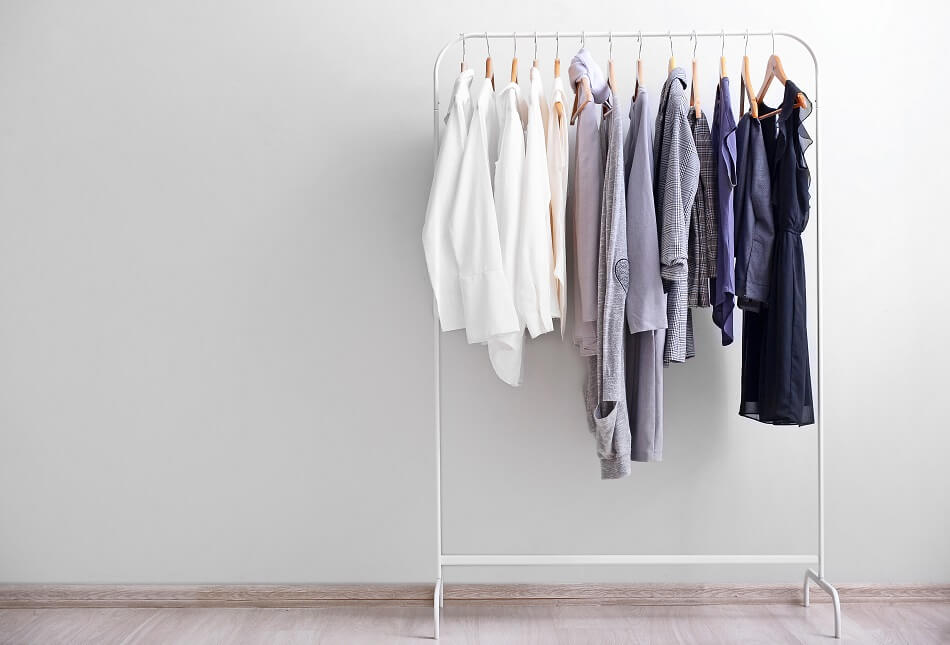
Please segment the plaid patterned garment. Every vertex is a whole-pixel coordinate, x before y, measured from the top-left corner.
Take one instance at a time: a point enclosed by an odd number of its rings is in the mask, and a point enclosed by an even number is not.
[[[699,182],[700,161],[687,117],[688,103],[686,73],[678,67],[671,71],[662,91],[657,115],[654,145],[654,195],[660,244],[661,275],[667,295],[667,313],[668,327],[663,357],[665,365],[675,362],[683,362],[694,353],[691,346],[692,333],[688,328],[688,243],[689,219]]]
[[[688,251],[688,306],[693,307],[707,307],[711,305],[709,280],[716,277],[718,236],[718,214],[717,165],[709,126],[703,113],[697,120],[695,110],[691,109],[688,118],[700,163],[699,185],[691,212]]]

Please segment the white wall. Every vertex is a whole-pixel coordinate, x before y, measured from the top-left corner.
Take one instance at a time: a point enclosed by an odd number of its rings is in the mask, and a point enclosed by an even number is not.
[[[822,60],[823,217],[825,224],[828,575],[835,581],[950,582],[950,505],[946,464],[950,443],[945,405],[948,307],[942,278],[949,227],[946,197],[948,135],[941,122],[948,97],[943,75],[945,10],[936,2],[844,3],[486,2],[346,3],[221,1],[5,0],[0,6],[0,582],[427,581],[435,576],[432,332],[420,233],[431,168],[431,63],[440,46],[461,30],[683,29],[770,28],[796,31],[812,43]],[[703,318],[696,361],[667,372],[666,462],[638,467],[627,481],[601,483],[580,400],[581,364],[572,347],[549,334],[529,348],[526,386],[514,391],[494,380],[482,351],[453,336],[444,338],[445,551],[450,552],[636,552],[805,553],[814,551],[815,431],[769,428],[736,417],[739,346],[716,348],[714,328]],[[801,567],[454,571],[449,580],[800,580]],[[814,86],[806,57],[779,39],[787,70],[807,92]],[[653,40],[643,47],[654,92],[664,73],[668,43]],[[719,44],[701,43],[706,104],[711,111]],[[614,53],[625,88],[632,85],[634,42],[617,42]],[[757,79],[771,45],[757,38],[750,50]],[[496,68],[504,75],[511,43],[496,42]],[[727,42],[730,70],[737,71],[742,41]],[[544,41],[540,57],[548,74],[554,45]],[[479,67],[485,49],[472,43],[468,61]],[[457,49],[446,58],[446,84],[458,63]],[[564,40],[561,58],[568,60],[578,43]],[[679,61],[689,60],[689,45],[676,41]],[[522,65],[531,59],[530,42],[521,42]],[[606,42],[589,43],[605,61]]]

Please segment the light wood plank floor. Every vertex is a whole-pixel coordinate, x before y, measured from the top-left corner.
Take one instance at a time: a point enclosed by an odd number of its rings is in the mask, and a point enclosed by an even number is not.
[[[689,644],[836,644],[831,635],[833,618],[830,604],[817,604],[807,609],[793,605],[633,606],[612,605],[600,606],[564,604],[470,603],[445,602],[441,643],[446,645],[484,643],[493,645],[570,644],[608,645],[614,643],[654,645]],[[242,608],[94,609],[0,609],[0,643],[51,645],[61,643],[186,643],[190,645],[208,643],[378,644],[427,642],[431,634],[432,609],[421,606],[349,606],[279,609]],[[950,603],[845,604],[843,643],[924,645],[950,642]]]

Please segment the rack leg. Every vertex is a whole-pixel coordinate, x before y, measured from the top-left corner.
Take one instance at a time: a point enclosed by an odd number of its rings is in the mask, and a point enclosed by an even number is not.
[[[835,624],[834,633],[836,639],[841,639],[841,611],[839,595],[835,587],[821,577],[813,569],[807,569],[805,575],[803,589],[803,606],[808,607],[810,603],[810,597],[809,582],[813,581],[830,595],[833,603]]]
[[[433,604],[433,615],[434,633],[433,638],[438,641],[440,637],[440,608],[442,605],[442,579],[438,577],[434,587]]]

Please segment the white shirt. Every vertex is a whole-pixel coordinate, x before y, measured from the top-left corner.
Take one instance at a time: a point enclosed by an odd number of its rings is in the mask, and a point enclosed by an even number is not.
[[[482,84],[474,109],[461,161],[454,203],[449,222],[449,229],[457,264],[467,339],[469,343],[483,343],[493,337],[518,331],[520,327],[512,296],[511,286],[503,267],[501,247],[489,166],[489,120],[494,118],[493,90],[489,79]]]
[[[519,87],[516,83],[509,83],[499,93],[496,103],[498,119],[498,153],[494,173],[494,194],[503,266],[512,294],[514,293],[515,278],[519,248],[521,189],[525,152],[525,139],[519,107],[522,102]],[[493,368],[501,380],[515,387],[522,383],[523,323],[519,317],[519,326],[516,332],[490,339],[488,343],[489,354]]]
[[[567,116],[570,104],[567,100],[563,80],[558,76],[554,82],[554,87],[547,125],[547,157],[551,196],[551,230],[553,246],[553,276],[556,295],[556,310],[552,315],[560,318],[561,336],[564,337],[566,325],[567,289],[565,214],[568,183],[569,139]],[[559,102],[562,107],[562,112],[565,116],[560,121],[555,107]]]
[[[516,309],[532,338],[553,330],[552,313],[556,306],[556,294],[553,281],[553,248],[550,221],[550,208],[551,194],[541,106],[544,99],[540,70],[532,67],[530,92],[528,103],[528,118],[525,136],[525,154],[521,187],[521,208],[516,270],[514,278],[514,293]]]
[[[447,224],[455,198],[458,175],[472,111],[470,88],[474,75],[473,70],[467,69],[459,74],[455,82],[442,136],[438,158],[436,162],[423,229],[423,243],[430,280],[435,297],[442,330],[447,331],[461,329],[465,324],[455,253],[448,231]]]

